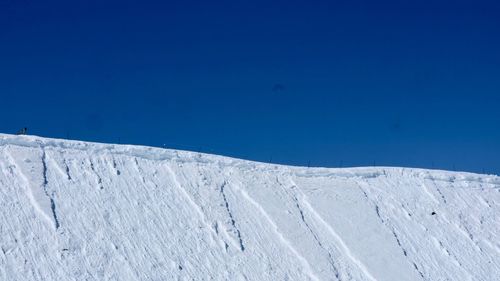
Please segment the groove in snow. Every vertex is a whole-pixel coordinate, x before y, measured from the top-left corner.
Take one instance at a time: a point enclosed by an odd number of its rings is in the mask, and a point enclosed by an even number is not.
[[[279,239],[294,255],[301,263],[306,273],[311,279],[316,280],[320,280],[312,270],[311,266],[307,260],[302,256],[284,236],[279,230],[278,226],[276,224],[259,203],[258,203],[252,198],[249,195],[245,190],[239,187],[235,186],[238,191],[242,194],[243,198],[256,208],[271,226],[271,228],[275,234]]]
[[[344,253],[363,273],[368,279],[372,281],[377,281],[362,262],[354,256],[343,240],[336,232],[312,207],[306,199],[302,199],[302,204],[328,231],[337,242],[341,249]]]

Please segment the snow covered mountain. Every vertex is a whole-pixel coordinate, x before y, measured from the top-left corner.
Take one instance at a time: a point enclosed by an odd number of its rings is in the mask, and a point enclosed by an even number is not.
[[[339,280],[500,280],[500,177],[475,174],[402,168],[363,168],[335,169],[291,167],[259,163],[197,153],[136,146],[100,144],[25,136],[0,135],[0,280]]]

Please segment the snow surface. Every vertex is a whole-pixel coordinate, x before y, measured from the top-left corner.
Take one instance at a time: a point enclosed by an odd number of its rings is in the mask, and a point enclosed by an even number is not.
[[[340,169],[306,168],[272,165],[197,153],[136,146],[101,144],[0,134],[0,280],[371,280],[500,280],[500,178],[495,176],[404,168],[358,168]]]

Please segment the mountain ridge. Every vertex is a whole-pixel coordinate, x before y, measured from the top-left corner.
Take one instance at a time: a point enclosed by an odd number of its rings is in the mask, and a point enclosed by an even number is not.
[[[435,170],[389,167],[347,168],[306,168],[262,163],[194,152],[139,146],[105,144],[0,134],[0,156],[1,226],[0,280],[277,280],[493,280],[500,275],[500,235],[498,213],[500,209],[500,180],[499,176]]]

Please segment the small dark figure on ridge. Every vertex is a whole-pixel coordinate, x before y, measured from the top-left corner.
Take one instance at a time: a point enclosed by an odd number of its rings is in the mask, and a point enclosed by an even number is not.
[[[17,132],[17,135],[23,135],[27,134],[27,128],[25,127],[21,129]]]

